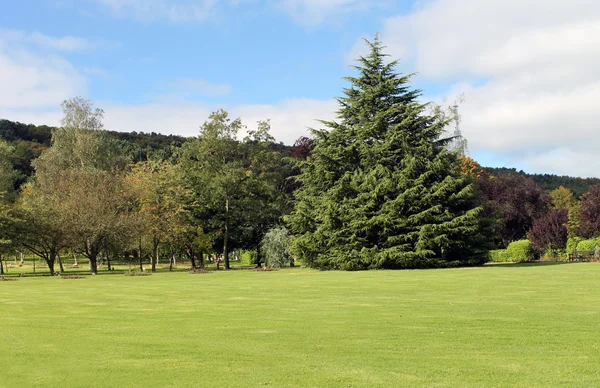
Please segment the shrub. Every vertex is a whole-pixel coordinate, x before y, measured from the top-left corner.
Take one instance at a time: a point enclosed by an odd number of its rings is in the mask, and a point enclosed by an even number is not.
[[[548,261],[564,261],[566,257],[565,252],[565,250],[559,249],[548,248],[542,255],[541,260]]]
[[[256,257],[257,255],[256,250],[242,250],[240,254],[240,260],[243,265],[247,265],[248,266],[252,265],[256,265]]]
[[[578,237],[572,237],[567,240],[566,249],[566,253],[567,255],[571,254],[577,249],[577,245],[582,241],[582,239]]]
[[[530,261],[535,258],[535,253],[532,245],[529,240],[518,240],[520,241],[515,241],[509,244],[506,250],[508,256],[512,262],[521,262]]]
[[[289,247],[289,237],[288,230],[284,227],[276,227],[269,230],[264,237],[261,243],[261,251],[263,255],[266,266],[276,268],[283,267],[288,262],[290,262]]]
[[[566,210],[558,209],[553,209],[544,216],[536,220],[528,234],[528,238],[538,254],[542,254],[548,249],[564,249],[567,242],[568,234],[566,225],[568,221],[568,213]]]
[[[596,237],[596,238],[586,240],[582,240],[577,244],[576,249],[578,251],[595,251],[596,247],[600,246],[600,237]]]
[[[509,262],[511,261],[509,257],[508,258],[507,250],[503,249],[498,249],[500,250],[493,250],[489,251],[490,258],[490,262]]]

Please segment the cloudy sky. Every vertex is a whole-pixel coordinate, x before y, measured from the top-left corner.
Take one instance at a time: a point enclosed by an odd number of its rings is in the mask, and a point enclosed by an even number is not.
[[[600,176],[600,0],[177,0],[24,0],[4,2],[0,14],[0,117],[28,123],[57,125],[61,115],[59,105],[62,100],[79,95],[95,100],[95,105],[105,110],[105,126],[112,130],[155,132],[194,135],[211,110],[224,107],[250,127],[259,119],[271,118],[275,138],[289,144],[317,124],[314,120],[334,118],[335,100],[346,83],[340,78],[351,73],[352,60],[363,52],[362,38],[371,38],[378,32],[392,57],[400,60],[399,72],[417,74],[412,83],[423,90],[424,100],[451,101],[463,93],[466,99],[459,109],[471,156],[485,165],[514,167],[530,172],[544,172],[585,176]]]

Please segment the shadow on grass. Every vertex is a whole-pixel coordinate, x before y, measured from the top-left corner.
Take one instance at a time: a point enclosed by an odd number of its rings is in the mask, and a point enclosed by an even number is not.
[[[483,266],[483,268],[514,268],[533,267],[556,266],[562,265],[579,264],[578,262],[570,262],[558,261],[554,262],[544,261],[539,261],[537,262],[510,263],[488,263]]]

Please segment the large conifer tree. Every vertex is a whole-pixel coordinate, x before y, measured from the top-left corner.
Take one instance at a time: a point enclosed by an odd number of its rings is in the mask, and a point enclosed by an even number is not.
[[[411,76],[395,73],[396,61],[387,63],[382,44],[377,38],[369,44],[371,53],[359,59],[358,77],[346,77],[351,86],[343,90],[345,95],[339,99],[338,121],[322,122],[327,129],[314,131],[315,146],[310,158],[302,164],[302,172],[298,179],[302,185],[297,194],[297,204],[288,221],[294,236],[294,253],[312,267],[354,270],[376,268],[423,268],[483,264],[486,257],[484,236],[479,218],[481,211],[470,177],[458,175],[457,156],[444,147],[450,139],[441,139],[448,120],[430,113],[427,105],[417,102],[421,92],[409,86]]]

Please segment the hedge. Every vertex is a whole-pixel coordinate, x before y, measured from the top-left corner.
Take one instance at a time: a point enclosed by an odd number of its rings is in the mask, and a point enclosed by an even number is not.
[[[521,262],[530,261],[534,259],[535,255],[533,247],[529,240],[518,240],[520,241],[515,241],[509,244],[506,250],[509,257],[515,262]]]
[[[530,261],[534,259],[534,252],[532,244],[529,240],[521,240],[513,242],[508,245],[507,249],[501,250],[493,250],[489,252],[491,262],[514,262],[518,263],[521,262]]]
[[[576,249],[578,251],[593,251],[597,248],[596,247],[600,246],[600,237],[596,237],[596,238],[586,240],[582,240],[577,244]]]

